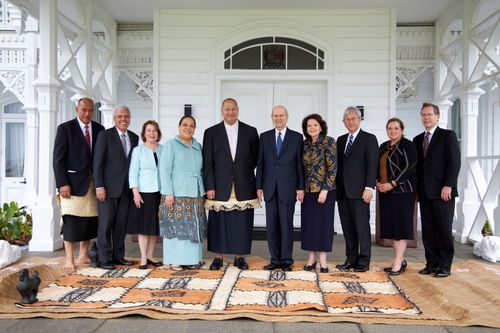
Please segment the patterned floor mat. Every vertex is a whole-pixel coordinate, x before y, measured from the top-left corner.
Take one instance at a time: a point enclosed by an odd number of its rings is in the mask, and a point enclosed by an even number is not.
[[[226,265],[219,271],[209,271],[207,265],[197,270],[174,271],[164,267],[145,270],[138,269],[137,265],[129,267],[119,266],[114,270],[108,271],[97,268],[83,268],[72,274],[63,276],[40,291],[38,295],[39,302],[29,305],[17,305],[24,308],[47,308],[84,309],[131,309],[139,307],[154,307],[184,310],[221,311],[239,311],[294,312],[315,309],[322,312],[335,313],[375,313],[417,315],[422,312],[384,272],[374,271],[363,273],[342,272],[337,270],[326,273],[306,272],[297,268],[290,272],[261,270],[263,263],[249,261],[250,269],[242,271],[231,265]]]

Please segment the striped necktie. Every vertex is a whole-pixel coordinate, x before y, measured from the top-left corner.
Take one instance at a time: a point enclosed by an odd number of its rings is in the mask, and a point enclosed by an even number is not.
[[[349,138],[345,151],[345,157],[348,157],[351,149],[352,148],[353,140],[353,135],[351,134],[350,133]]]
[[[426,157],[428,149],[430,142],[429,137],[430,139],[430,132],[427,131],[424,136],[423,145],[423,153],[424,157]]]
[[[86,125],[84,127],[84,134],[86,142],[89,148],[90,151],[91,149],[91,140],[89,131],[89,127],[90,126]]]

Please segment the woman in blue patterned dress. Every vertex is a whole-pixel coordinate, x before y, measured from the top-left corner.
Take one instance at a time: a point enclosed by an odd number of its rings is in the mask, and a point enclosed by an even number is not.
[[[191,116],[183,116],[179,123],[179,135],[167,142],[164,147],[160,161],[160,173],[162,201],[160,207],[161,212],[160,225],[160,235],[164,238],[163,249],[163,264],[169,264],[172,270],[182,270],[183,266],[197,266],[202,260],[202,239],[206,237],[206,230],[207,224],[203,197],[205,193],[202,177],[202,146],[193,137],[196,125],[195,119]]]
[[[307,271],[316,269],[317,257],[319,255],[320,267],[320,272],[328,273],[327,258],[327,253],[332,251],[332,247],[334,231],[334,215],[336,191],[335,180],[337,167],[336,158],[336,144],[334,138],[327,136],[327,124],[319,114],[311,114],[304,119],[302,123],[303,133],[305,137],[303,149],[303,158],[305,177],[305,194],[301,209],[301,248],[309,252],[308,260],[303,269]]]

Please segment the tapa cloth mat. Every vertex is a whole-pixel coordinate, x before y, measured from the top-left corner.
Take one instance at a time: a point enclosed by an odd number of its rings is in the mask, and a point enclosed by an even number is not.
[[[410,263],[410,269],[400,276],[389,278],[381,269],[384,265],[372,265],[372,271],[365,273],[341,272],[335,269],[326,274],[301,271],[302,263],[296,263],[294,272],[268,271],[260,270],[266,261],[256,257],[248,259],[250,270],[242,271],[227,263],[221,271],[209,271],[207,265],[199,270],[189,270],[178,272],[162,268],[139,270],[136,266],[119,268],[113,271],[81,267],[75,274],[64,275],[62,268],[63,259],[51,260],[31,258],[0,271],[0,318],[22,318],[35,317],[68,318],[74,317],[113,318],[133,314],[139,314],[158,319],[194,319],[217,320],[245,317],[265,321],[351,322],[423,325],[454,325],[458,326],[477,325],[500,327],[499,313],[500,307],[499,293],[496,286],[500,280],[500,266],[474,261],[468,261],[455,264],[451,276],[445,279],[419,275],[416,268],[422,265]],[[43,281],[38,303],[20,307],[15,304],[20,298],[15,288],[18,277],[15,271],[23,267],[38,271]]]

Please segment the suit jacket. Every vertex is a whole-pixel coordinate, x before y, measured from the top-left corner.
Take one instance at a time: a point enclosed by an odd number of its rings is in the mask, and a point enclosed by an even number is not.
[[[423,153],[423,146],[424,132],[416,136],[413,140],[417,150],[417,187],[419,197],[425,197],[429,199],[440,199],[443,186],[448,186],[452,187],[452,197],[458,196],[457,183],[461,162],[459,144],[455,132],[437,127],[434,132],[428,147],[427,154],[425,159]]]
[[[132,149],[138,145],[138,136],[131,131],[127,131],[130,141],[131,146],[128,156],[126,156],[122,145],[121,139],[115,126],[99,133],[95,147],[94,154],[94,188],[105,187],[107,197],[114,198],[120,197],[124,187],[129,188],[128,181],[129,166],[131,161]]]
[[[351,199],[361,199],[365,187],[374,188],[376,182],[378,167],[378,155],[379,149],[377,140],[375,136],[362,130],[360,130],[352,145],[349,156],[346,158],[344,153],[348,137],[348,133],[339,137],[337,143],[337,158],[338,164],[337,179],[337,196],[338,200]]]
[[[129,174],[128,179],[130,188],[138,188],[139,192],[149,193],[160,192],[160,181],[159,162],[161,159],[163,146],[159,143],[156,149],[156,154],[158,161],[158,167],[156,164],[154,157],[153,151],[144,145],[139,145],[135,147],[131,153],[131,161],[129,167]]]
[[[204,183],[206,191],[215,190],[215,200],[220,201],[225,201],[229,200],[233,183],[234,183],[236,197],[238,201],[250,200],[256,198],[256,191],[254,170],[257,163],[259,138],[256,129],[240,121],[239,122],[238,135],[236,152],[234,162],[232,158],[224,122],[215,125],[205,130],[203,142],[203,153]]]
[[[57,187],[59,188],[63,186],[70,185],[71,189],[71,194],[77,196],[85,196],[88,191],[90,182],[92,177],[93,159],[93,155],[89,149],[83,133],[77,119],[77,117],[58,126],[54,143],[53,160],[53,168]],[[94,151],[97,137],[99,133],[104,130],[103,126],[93,121],[91,122],[92,142],[92,151]]]
[[[256,188],[264,190],[264,197],[266,201],[271,200],[277,187],[280,199],[283,203],[294,203],[296,200],[296,190],[304,190],[304,176],[302,164],[302,154],[303,138],[302,134],[287,128],[286,132],[279,155],[277,155],[275,133],[275,129],[262,133],[260,137],[256,177]]]
[[[387,155],[386,164],[386,171],[389,182],[394,182],[398,185],[390,191],[394,193],[401,193],[416,192],[416,174],[417,154],[415,146],[413,142],[403,137],[395,146],[391,148]],[[381,144],[379,154],[379,159],[387,150],[390,144],[390,140],[389,140]]]

